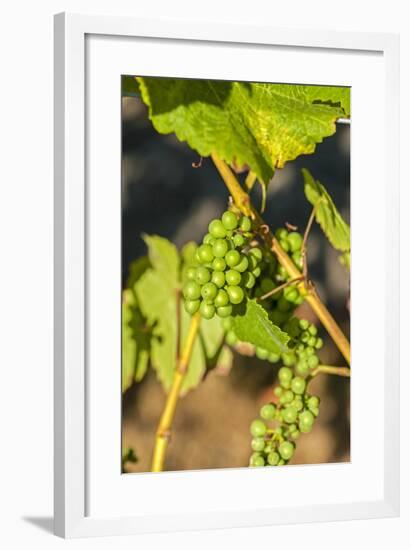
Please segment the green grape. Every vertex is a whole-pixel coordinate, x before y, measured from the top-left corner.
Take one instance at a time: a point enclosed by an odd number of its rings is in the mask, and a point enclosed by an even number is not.
[[[235,305],[239,304],[243,301],[244,297],[244,292],[242,288],[238,286],[228,286],[227,288],[227,292],[231,303]]]
[[[285,460],[284,459],[280,459],[278,463],[278,466],[280,466],[285,464]]]
[[[228,242],[224,239],[217,239],[214,244],[212,248],[213,255],[217,258],[224,258],[228,251]]]
[[[245,272],[242,277],[242,281],[246,289],[252,289],[254,286],[256,282],[255,278],[253,274],[249,272]]]
[[[319,350],[320,349],[323,347],[323,342],[322,338],[318,337],[320,338],[317,338],[316,342],[314,347]]]
[[[283,364],[286,366],[291,366],[295,364],[296,360],[296,356],[292,353],[283,353],[282,356]]]
[[[287,238],[290,248],[292,252],[295,252],[301,249],[303,241],[303,239],[301,235],[297,232],[290,232]]]
[[[298,430],[294,430],[296,431],[292,432],[292,437],[293,439],[297,439],[300,435],[300,431]]]
[[[222,288],[224,286],[225,282],[225,274],[221,271],[213,271],[211,279],[212,283],[215,284],[218,288]]]
[[[206,264],[212,262],[214,255],[212,251],[214,249],[208,244],[203,244],[198,248],[197,253],[199,259],[201,263]]]
[[[233,212],[229,211],[225,211],[222,216],[221,221],[222,219],[222,223],[227,230],[232,230],[236,229],[238,225],[238,221],[236,216]]]
[[[206,284],[206,283],[210,281],[211,277],[211,273],[210,272],[206,267],[201,266],[196,269],[195,279],[196,277],[196,282],[200,285]]]
[[[233,346],[237,343],[238,340],[234,331],[230,330],[231,331],[228,331],[225,337],[225,340],[228,345]]]
[[[316,336],[318,331],[316,326],[312,324],[311,324],[308,329],[309,333],[313,336]]]
[[[306,357],[310,357],[316,353],[315,349],[312,347],[308,346],[304,351],[305,351],[305,355]]]
[[[249,264],[249,262],[246,256],[245,255],[241,255],[241,257],[240,262],[232,268],[241,273],[245,272],[248,268]]]
[[[289,286],[284,289],[283,294],[287,301],[293,303],[298,299],[299,295],[298,289],[292,286]]]
[[[231,305],[225,305],[227,306],[223,306],[217,307],[217,313],[219,317],[223,318],[231,316],[233,310]]]
[[[266,294],[272,291],[276,286],[276,285],[272,279],[268,278],[265,277],[264,279],[263,277],[260,283],[260,286],[263,294]]]
[[[261,269],[259,266],[257,267],[256,268],[252,270],[252,274],[257,278],[261,275]]]
[[[301,335],[300,334],[300,339],[303,343],[307,344],[310,337],[308,331],[303,331]]]
[[[298,411],[294,406],[288,405],[290,406],[285,407],[282,412],[282,417],[285,423],[292,424],[297,420]]]
[[[210,301],[214,300],[218,292],[218,288],[217,287],[214,283],[210,282],[204,285],[201,290],[201,294],[204,300]]]
[[[303,402],[299,400],[295,399],[292,403],[292,405],[299,413],[303,408]],[[297,395],[296,397],[298,397]]]
[[[267,457],[267,461],[269,465],[274,466],[278,465],[280,459],[280,455],[275,451],[273,451],[269,453]]]
[[[307,360],[308,365],[310,369],[316,368],[319,364],[319,358],[315,355],[311,355]]]
[[[295,348],[296,353],[301,356],[306,350],[306,349],[303,343],[298,343]]]
[[[248,260],[248,269],[251,271],[258,267],[258,260],[252,255],[248,254],[247,258]]]
[[[296,365],[296,369],[299,374],[305,374],[308,372],[309,368],[307,361],[304,359],[300,359]]]
[[[274,448],[274,445],[272,441],[268,441],[264,447],[263,451],[265,454],[269,454]]]
[[[318,407],[319,409],[320,401],[320,400],[318,396],[311,396],[308,398],[307,405],[310,410],[312,407],[317,409]]]
[[[200,298],[201,294],[201,288],[197,282],[193,281],[189,281],[184,285],[183,290],[184,297],[188,300],[196,300]]]
[[[251,444],[252,449],[256,452],[260,452],[264,450],[265,446],[265,442],[263,437],[255,437],[257,438],[253,438]]]
[[[281,396],[280,399],[280,403],[283,404],[289,404],[293,401],[294,397],[294,393],[290,390],[286,390]]]
[[[240,220],[240,228],[243,232],[247,232],[251,231],[252,224],[250,218],[249,218],[246,216],[242,216]]]
[[[292,258],[297,267],[298,267],[301,269],[303,265],[303,260],[302,255],[300,251],[299,251],[292,253]]]
[[[221,239],[225,237],[226,235],[226,230],[221,220],[217,219],[215,219],[210,222],[208,229],[209,233],[216,239]]]
[[[236,250],[230,250],[230,251],[226,253],[225,258],[226,263],[229,267],[233,267],[239,264],[241,257],[240,253]]]
[[[316,344],[316,337],[312,336],[311,335],[307,342],[308,346],[314,347]]]
[[[200,306],[200,301],[199,299],[197,300],[186,300],[184,304],[185,309],[187,313],[192,315],[196,313],[198,310]]]
[[[280,437],[283,436],[284,432],[284,428],[280,426],[276,427],[278,428],[275,428],[274,432],[276,435]]]
[[[278,386],[274,388],[273,392],[276,397],[280,397],[283,392],[283,388],[279,386]]]
[[[288,231],[284,228],[278,228],[275,233],[275,237],[280,240],[284,240],[287,239],[288,235]]]
[[[301,329],[305,331],[306,330],[309,328],[309,321],[308,321],[305,319],[300,319],[299,321],[299,325]]]
[[[296,376],[297,377],[294,377],[291,383],[291,387],[292,391],[296,394],[301,395],[304,393],[306,387],[306,383],[304,379],[300,377]]]
[[[269,362],[273,363],[277,363],[279,361],[280,357],[278,354],[273,353],[269,353],[268,358],[267,358]]]
[[[212,263],[212,269],[216,271],[224,271],[226,268],[226,263],[224,259],[222,258],[214,258],[213,262]]]
[[[316,418],[319,414],[319,408],[317,407],[312,407],[309,409]]]
[[[277,274],[281,280],[285,280],[288,278],[288,274],[285,268],[281,265],[279,265],[277,270]]]
[[[211,234],[207,233],[204,237],[203,239],[203,243],[206,244],[208,244],[212,246],[215,240],[215,239]]]
[[[275,416],[276,408],[274,404],[270,403],[262,406],[260,410],[260,416],[265,420],[270,421],[268,420],[273,420]]]
[[[267,350],[260,347],[256,347],[255,350],[256,357],[261,360],[266,360],[268,357],[269,353]]]
[[[202,317],[209,320],[210,319],[215,315],[215,309],[214,305],[210,304],[208,304],[204,301],[203,300],[200,306],[200,312]]]
[[[195,280],[196,272],[196,268],[194,267],[189,267],[186,272],[186,276],[188,280]]]
[[[264,458],[260,455],[256,456],[252,456],[250,461],[250,465],[253,467],[261,467],[265,466],[265,462]]]
[[[279,242],[284,251],[287,252],[289,251],[290,247],[287,240],[283,239],[280,239]]]
[[[294,453],[294,446],[291,442],[287,441],[283,441],[280,445],[278,450],[281,457],[286,461],[291,459]]]
[[[225,273],[226,283],[230,286],[236,286],[240,284],[241,280],[241,276],[239,272],[235,270],[231,269]]]
[[[263,256],[262,251],[260,248],[254,247],[249,250],[249,254],[254,257],[257,261],[259,263],[262,259]]]
[[[244,246],[245,242],[245,238],[240,234],[238,233],[234,235],[233,240],[235,247],[240,248]]]
[[[227,235],[226,235],[228,239],[231,239],[233,236],[233,231],[231,230],[227,230]]]
[[[314,423],[314,416],[311,411],[307,410],[305,410],[299,414],[299,428],[301,432],[306,433],[310,432]]]
[[[220,289],[217,294],[214,300],[214,305],[219,308],[222,307],[227,306],[229,303],[229,297],[226,291],[222,289]]]
[[[289,382],[292,380],[293,376],[293,372],[290,368],[286,367],[282,367],[278,372],[278,377],[280,382]]]
[[[255,419],[257,420],[252,421],[250,428],[251,435],[256,438],[257,437],[262,437],[265,435],[266,431],[266,427],[265,423],[261,420],[259,419]]]

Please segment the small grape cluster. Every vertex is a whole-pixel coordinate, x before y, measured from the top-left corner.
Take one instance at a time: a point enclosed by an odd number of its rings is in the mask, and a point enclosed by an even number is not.
[[[274,292],[276,288],[285,283],[290,281],[290,277],[285,268],[279,264],[271,251],[265,251],[264,260],[261,264],[261,275],[253,291],[254,297],[260,299],[272,292],[272,294],[260,301],[261,305],[268,311],[271,321],[278,326],[282,326],[293,314],[295,308],[303,303],[304,299],[299,290],[297,284],[290,284],[283,289],[279,291]],[[302,268],[302,252],[301,252],[303,241],[302,235],[296,231],[289,232],[286,228],[280,228],[275,232],[276,237],[284,250],[290,254],[298,268]]]
[[[246,293],[253,288],[260,273],[259,265],[262,259],[262,250],[258,247],[253,247],[248,244],[253,236],[251,219],[245,216],[238,216],[230,210],[224,212],[221,218],[212,220],[208,227],[208,233],[204,236],[202,244],[196,249],[196,264],[187,269],[187,281],[183,287],[184,303],[187,312],[192,315],[198,311],[204,319],[211,319],[216,314],[222,318],[226,318],[234,314],[234,308],[244,301]]]
[[[288,367],[294,367],[297,374],[303,376],[307,375],[319,365],[319,359],[317,353],[323,346],[323,342],[322,338],[318,336],[318,331],[316,326],[305,319],[300,319],[293,317],[284,324],[282,328],[286,331],[291,338],[288,344],[289,351],[281,355],[282,363]]]
[[[260,413],[260,418],[254,420],[251,424],[250,431],[253,438],[251,444],[253,452],[250,458],[250,466],[274,466],[287,464],[294,454],[295,448],[295,441],[301,433],[307,433],[311,431],[315,420],[319,413],[320,400],[318,396],[310,395],[307,391],[307,380],[294,374],[292,369],[285,366],[280,369],[278,374],[279,384],[273,392],[278,399],[277,403],[268,403],[262,406]],[[276,423],[271,428],[269,423]]]

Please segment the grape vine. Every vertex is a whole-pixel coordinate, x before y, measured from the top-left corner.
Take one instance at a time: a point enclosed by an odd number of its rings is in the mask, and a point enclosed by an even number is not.
[[[249,353],[271,364],[275,380],[270,397],[260,408],[259,417],[251,421],[249,467],[286,466],[294,456],[299,436],[310,433],[320,413],[320,398],[309,390],[311,380],[320,374],[350,377],[350,343],[319,296],[308,270],[308,236],[315,220],[331,244],[340,254],[340,261],[348,268],[350,260],[350,231],[323,185],[303,169],[305,195],[313,210],[302,231],[288,223],[285,227],[272,227],[262,218],[268,185],[276,169],[299,155],[313,152],[316,145],[335,131],[335,120],[350,115],[349,91],[341,88],[233,83],[132,77],[127,77],[127,83],[148,107],[148,115],[157,131],[163,134],[174,132],[180,141],[186,141],[201,157],[195,168],[202,166],[202,156],[211,158],[229,193],[227,208],[220,217],[209,220],[208,229],[200,244],[188,243],[181,251],[159,236],[144,236],[149,253],[134,269],[123,303],[123,350],[128,354],[123,369],[123,391],[143,377],[149,365],[154,368],[166,392],[165,402],[156,431],[151,471],[163,471],[178,401],[181,395],[199,384],[222,357],[232,357],[232,349],[240,352],[245,344]],[[346,362],[346,366],[325,365],[320,358],[325,338],[330,336]],[[256,209],[249,198],[255,182],[261,185],[263,208]],[[304,318],[300,308],[305,302],[314,311],[317,325]],[[249,171],[242,186],[232,168]],[[134,454],[124,454],[123,461],[133,462]],[[263,131],[256,126],[264,119]]]

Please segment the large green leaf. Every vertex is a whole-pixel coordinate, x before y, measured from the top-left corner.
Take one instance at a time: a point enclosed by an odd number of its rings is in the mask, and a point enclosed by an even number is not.
[[[271,322],[265,309],[254,300],[248,300],[246,304],[246,309],[242,315],[237,315],[233,317],[233,322],[232,329],[240,341],[251,343],[256,347],[260,347],[272,353],[283,353],[287,351],[287,343],[290,337],[278,327]]]
[[[148,254],[152,267],[147,270],[134,286],[136,295],[143,314],[147,319],[149,324],[153,326],[153,337],[151,341],[151,363],[166,391],[171,387],[175,369],[177,350],[177,308],[180,308],[181,329],[180,334],[180,346],[183,346],[191,318],[185,311],[179,298],[181,286],[181,273],[185,272],[186,265],[191,262],[195,249],[195,244],[189,243],[184,247],[180,258],[174,245],[165,239],[157,236],[146,236],[144,239],[148,246]],[[211,360],[219,361],[219,357],[226,362],[227,354],[222,354],[223,348],[221,344],[225,335],[218,318],[210,321],[201,321],[200,336],[195,342],[187,373],[181,391],[182,395],[199,384]]]
[[[350,262],[350,227],[343,219],[329,194],[321,183],[315,180],[307,169],[302,169],[305,194],[309,202],[316,208],[315,215],[316,220],[321,227],[324,233],[334,248],[344,253],[342,256],[344,265],[349,266]]]
[[[262,183],[267,185],[277,167],[283,167],[286,162],[300,155],[314,152],[316,144],[335,132],[335,120],[346,115],[348,89],[317,86],[216,81],[212,80],[191,80],[164,78],[138,77],[142,98],[149,108],[149,115],[156,130],[165,134],[174,132],[180,141],[185,141],[202,156],[207,156],[214,152],[231,165],[248,165]]]

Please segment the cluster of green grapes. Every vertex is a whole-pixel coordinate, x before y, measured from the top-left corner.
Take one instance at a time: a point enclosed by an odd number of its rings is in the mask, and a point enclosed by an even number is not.
[[[264,261],[261,266],[261,276],[254,288],[253,293],[255,297],[260,299],[272,292],[270,296],[261,300],[261,303],[268,312],[270,318],[273,323],[279,326],[283,325],[288,319],[292,317],[295,308],[303,303],[304,299],[299,290],[297,284],[291,284],[279,291],[273,292],[277,287],[289,281],[290,277],[285,268],[279,264],[271,251],[266,251],[264,255]],[[289,232],[284,228],[280,228],[275,233],[276,237],[284,250],[290,254],[297,267],[302,268],[302,252],[301,252],[303,241],[302,235],[296,231]]]
[[[307,382],[305,378],[295,375],[291,368],[284,366],[278,371],[279,385],[275,388],[274,393],[278,400],[276,404],[270,403],[263,405],[260,411],[260,418],[254,420],[251,424],[250,431],[253,438],[251,444],[253,452],[250,458],[250,466],[274,466],[287,464],[294,454],[295,448],[295,441],[301,433],[307,433],[311,431],[315,420],[319,413],[320,400],[318,396],[310,395],[307,391]],[[270,423],[275,423],[271,427]]]
[[[282,328],[290,336],[290,340],[288,344],[289,351],[281,355],[282,363],[288,367],[293,367],[298,375],[306,376],[319,365],[319,359],[317,353],[323,346],[323,342],[322,338],[318,336],[318,330],[316,326],[305,319],[300,319],[293,317],[284,324]]]
[[[222,318],[226,318],[234,314],[234,308],[243,302],[247,293],[253,288],[261,272],[260,264],[262,259],[262,251],[260,247],[252,247],[249,243],[253,236],[251,219],[245,216],[238,217],[233,211],[225,211],[220,219],[215,219],[210,222],[208,229],[208,233],[204,236],[202,244],[196,249],[196,264],[187,269],[187,281],[183,288],[185,309],[190,315],[199,311],[203,318],[210,319],[216,314]]]

